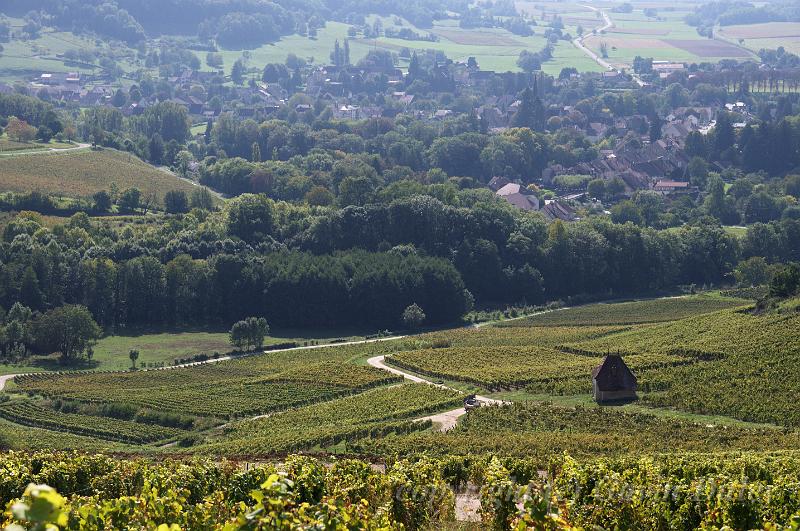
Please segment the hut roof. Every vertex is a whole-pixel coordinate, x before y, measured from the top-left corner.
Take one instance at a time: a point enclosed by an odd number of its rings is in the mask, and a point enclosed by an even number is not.
[[[598,390],[603,391],[636,390],[637,386],[637,379],[625,363],[620,355],[616,354],[614,355],[610,354],[605,357],[600,365],[595,368],[592,373],[592,378],[597,381]]]

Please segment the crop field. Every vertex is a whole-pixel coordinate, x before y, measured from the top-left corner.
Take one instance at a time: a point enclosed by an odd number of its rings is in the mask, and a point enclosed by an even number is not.
[[[491,390],[525,387],[529,394],[535,396],[588,396],[591,391],[590,370],[609,352],[620,352],[638,379],[640,404],[656,408],[668,408],[694,414],[723,416],[744,421],[794,427],[800,426],[800,417],[795,402],[800,390],[800,315],[789,306],[781,313],[752,314],[743,310],[744,300],[705,296],[605,305],[595,305],[549,313],[501,326],[458,330],[425,336],[409,349],[389,354],[387,362],[401,368],[434,378],[465,383]]]
[[[536,461],[540,468],[546,467],[552,456],[564,453],[580,458],[678,452],[682,451],[707,452],[723,448],[730,451],[800,449],[800,432],[777,429],[722,426],[659,417],[651,414],[594,406],[563,407],[544,403],[527,402],[500,407],[480,408],[463,419],[454,430],[446,432],[418,432],[391,438],[365,440],[353,445],[354,449],[367,454],[390,455],[394,454],[407,455],[422,453],[439,456],[487,454],[525,457]]]
[[[583,43],[599,54],[602,42],[608,47],[608,61],[620,67],[629,67],[635,56],[650,57],[656,60],[687,62],[697,62],[732,58],[737,59],[752,57],[751,53],[734,43],[717,40],[712,40],[698,35],[694,28],[686,24],[684,17],[693,10],[693,6],[688,4],[664,6],[658,12],[658,18],[647,17],[643,13],[643,9],[650,6],[637,4],[632,13],[616,13],[607,8],[605,10],[610,17],[614,25],[605,32],[587,36]]]
[[[382,436],[392,433],[401,433],[428,428],[425,424],[410,421],[429,413],[460,406],[463,396],[458,392],[440,389],[426,384],[404,384],[370,391],[354,396],[275,414],[265,418],[244,421],[228,426],[221,441],[197,448],[200,453],[249,455],[263,455],[280,452],[306,450],[316,447],[323,448],[372,436]]]
[[[776,49],[782,45],[789,52],[800,53],[800,22],[770,22],[766,23],[745,25],[724,26],[719,29],[718,33],[730,41],[739,42],[749,49],[756,52],[761,49]]]
[[[145,424],[105,417],[59,412],[49,408],[40,406],[30,401],[15,400],[0,405],[0,417],[22,425],[115,441],[133,444],[143,444],[170,439],[174,439],[186,433],[182,430],[150,424]]]
[[[702,294],[701,295],[627,302],[595,304],[542,313],[528,318],[499,323],[498,327],[557,326],[598,326],[644,324],[675,320],[748,304],[747,300]]]
[[[433,32],[439,36],[459,45],[503,46],[519,46],[520,42],[511,37],[495,31],[473,31],[451,30],[438,29]]]
[[[86,373],[60,374],[42,373],[16,379],[18,390],[57,399],[67,399],[81,402],[121,404],[165,412],[177,412],[204,417],[228,418],[277,411],[343,396],[388,383],[395,383],[401,379],[372,368],[342,363],[341,356],[350,353],[345,349],[326,348],[315,351],[273,353],[211,364],[171,370],[118,373]]]
[[[10,139],[6,136],[0,136],[0,153],[8,153],[16,151],[38,150],[46,148],[45,146],[38,143],[19,142]]]
[[[421,350],[399,353],[387,358],[387,362],[394,366],[433,377],[470,383],[492,390],[511,389],[529,385],[548,387],[565,380],[585,380],[590,390],[590,382],[587,376],[601,360],[603,355],[599,353],[595,355],[575,354],[556,349],[542,348],[534,346],[521,347],[493,346],[491,342],[486,342],[485,346]],[[626,362],[634,372],[660,367],[695,363],[696,359],[690,356],[666,354],[633,354],[625,357]],[[536,344],[536,334],[530,334],[530,343]]]
[[[83,436],[47,429],[33,427],[16,423],[0,418],[0,445],[4,449],[16,449],[33,451],[40,450],[51,451],[55,449],[66,450],[77,450],[85,452],[133,451],[134,447],[120,443],[97,438],[93,436]]]
[[[172,190],[183,190],[190,193],[194,190],[194,186],[174,176],[153,167],[130,154],[110,150],[23,155],[7,158],[0,158],[0,191],[26,192],[31,190],[77,198],[90,196],[98,191],[108,190],[113,183],[121,190],[132,187],[137,187],[145,194],[154,193],[159,203],[162,199],[165,193]]]
[[[750,56],[749,52],[725,42],[712,40],[684,39],[665,39],[664,42],[672,46],[686,51],[701,58],[717,57],[736,58],[745,58]]]
[[[724,310],[719,312],[651,326],[578,343],[573,346],[583,352],[606,352],[610,350],[636,354],[649,353],[692,352],[709,360],[692,366],[661,367],[638,374],[643,403],[657,407],[669,407],[702,414],[717,414],[754,422],[768,422],[788,426],[800,426],[800,415],[796,402],[800,392],[800,313],[792,312],[755,315],[735,310]],[[564,382],[561,391],[567,393],[574,392],[575,387]]]

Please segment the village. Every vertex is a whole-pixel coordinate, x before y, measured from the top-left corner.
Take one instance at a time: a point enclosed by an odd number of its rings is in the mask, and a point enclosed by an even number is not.
[[[241,121],[252,120],[257,122],[277,118],[308,122],[318,116],[349,122],[392,120],[405,117],[424,122],[450,123],[465,119],[476,121],[480,130],[492,135],[502,134],[515,126],[514,121],[523,103],[515,87],[533,82],[537,104],[542,106],[536,129],[580,139],[597,154],[571,164],[552,162],[543,167],[540,175],[528,175],[518,179],[496,174],[486,186],[519,210],[540,211],[547,219],[578,220],[577,207],[581,205],[603,210],[598,198],[587,195],[586,181],[597,178],[620,188],[615,197],[630,197],[638,191],[652,191],[666,197],[688,195],[695,199],[705,191],[692,184],[687,170],[691,157],[685,148],[691,134],[706,136],[714,129],[719,112],[731,116],[734,129],[743,129],[753,118],[747,102],[716,99],[705,105],[686,105],[687,101],[659,113],[653,110],[639,112],[626,101],[629,110],[611,109],[585,98],[564,106],[553,95],[580,89],[610,102],[619,91],[636,88],[636,80],[623,72],[579,73],[566,70],[557,78],[536,74],[503,73],[481,70],[476,61],[455,62],[434,57],[426,71],[407,73],[391,64],[332,65],[297,68],[292,72],[282,65],[267,65],[260,76],[253,70],[237,85],[221,71],[199,71],[186,68],[177,76],[123,84],[80,73],[44,72],[15,87],[0,83],[0,95],[23,91],[65,108],[108,107],[127,117],[141,116],[150,108],[165,100],[183,108],[197,128],[196,136],[201,143],[222,113]],[[697,86],[702,74],[691,74],[682,63],[652,62],[652,82],[639,90],[656,91],[665,86]],[[559,176],[583,176],[582,185],[571,190],[556,185]],[[445,91],[464,96],[457,99],[437,97]],[[715,161],[714,171],[724,171],[726,165]],[[544,198],[541,189],[556,190]]]

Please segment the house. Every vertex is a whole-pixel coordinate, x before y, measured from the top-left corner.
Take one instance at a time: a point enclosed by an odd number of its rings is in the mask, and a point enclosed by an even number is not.
[[[653,189],[654,191],[662,193],[664,195],[680,192],[685,192],[689,190],[690,183],[688,182],[668,180],[659,180],[654,184]]]
[[[629,369],[620,355],[608,354],[603,360],[592,372],[593,395],[596,402],[601,403],[636,400],[637,380],[635,376]]]
[[[662,136],[676,141],[681,142],[690,134],[690,130],[684,123],[680,122],[673,122],[665,125],[662,130]]]
[[[531,211],[539,210],[540,203],[538,197],[518,183],[508,183],[497,190],[496,195],[503,198],[512,205],[522,210]]]
[[[608,129],[606,125],[602,123],[596,122],[589,123],[587,128],[586,133],[587,138],[594,142],[596,142],[604,136]]]
[[[488,183],[488,187],[494,192],[496,192],[511,182],[510,180],[502,176],[494,176]]]
[[[338,119],[355,120],[360,120],[363,116],[360,107],[348,104],[344,104],[334,109],[334,117]]]
[[[549,221],[553,221],[557,219],[563,221],[574,221],[578,219],[575,210],[567,204],[557,200],[548,200],[542,210],[542,212]]]
[[[672,62],[668,61],[652,61],[652,68],[655,73],[659,74],[659,77],[664,78],[668,77],[671,73],[684,71],[686,67],[683,63]]]

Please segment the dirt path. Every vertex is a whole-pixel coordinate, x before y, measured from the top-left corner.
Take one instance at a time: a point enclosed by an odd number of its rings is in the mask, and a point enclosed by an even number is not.
[[[22,156],[61,153],[65,153],[86,150],[90,148],[91,144],[79,143],[74,147],[66,148],[49,148],[43,149],[23,150],[13,151],[6,153],[0,153],[0,157],[7,157]]]
[[[5,387],[7,381],[12,380],[17,376],[21,376],[24,374],[10,374],[8,375],[4,375],[0,376],[0,391],[2,391]]]
[[[384,355],[380,355],[368,359],[367,361],[370,366],[381,369],[396,375],[402,376],[406,379],[415,383],[422,383],[434,386],[443,389],[463,392],[459,390],[442,384],[438,384],[419,376],[414,375],[386,364]],[[438,430],[442,432],[448,431],[456,426],[459,418],[466,414],[466,410],[462,407],[456,409],[424,417],[416,420],[420,422],[429,420],[438,426]],[[511,402],[489,398],[484,396],[476,395],[476,399],[482,404],[489,405],[505,405]]]

